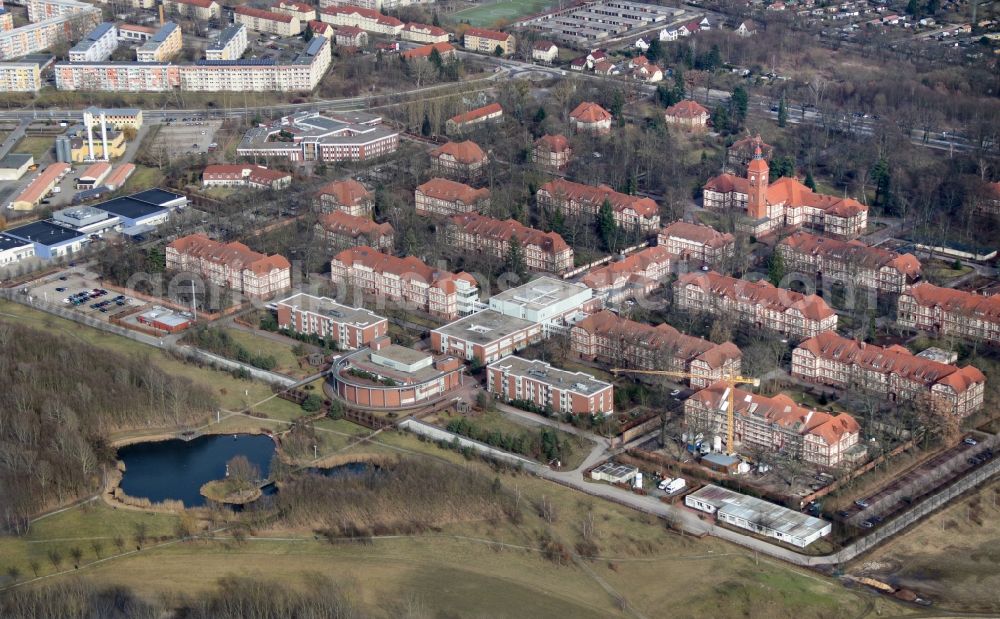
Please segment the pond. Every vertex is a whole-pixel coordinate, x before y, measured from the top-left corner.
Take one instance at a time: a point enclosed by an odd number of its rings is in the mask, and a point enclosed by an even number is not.
[[[207,500],[199,493],[202,485],[213,480],[222,479],[225,475],[227,461],[238,455],[246,456],[260,471],[262,479],[268,476],[271,459],[275,452],[274,440],[265,435],[203,435],[190,441],[176,440],[140,443],[119,448],[118,458],[124,462],[126,470],[120,485],[123,491],[129,496],[148,499],[154,503],[169,499],[182,501],[186,507],[204,506]]]

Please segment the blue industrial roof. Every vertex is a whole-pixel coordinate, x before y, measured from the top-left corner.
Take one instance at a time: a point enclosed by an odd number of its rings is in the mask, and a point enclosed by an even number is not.
[[[24,246],[30,242],[28,241],[10,236],[9,235],[0,233],[0,251],[4,251],[15,248]]]
[[[157,206],[165,206],[172,202],[185,197],[184,195],[168,191],[161,189],[156,188],[147,190],[128,196],[130,198]]]
[[[128,197],[120,197],[94,205],[97,208],[127,219],[136,219],[152,215],[168,209],[158,205]]]

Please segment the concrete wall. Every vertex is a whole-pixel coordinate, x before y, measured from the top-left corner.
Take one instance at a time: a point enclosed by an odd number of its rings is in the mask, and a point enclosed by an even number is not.
[[[533,461],[504,451],[417,420],[412,418],[407,418],[398,424],[398,428],[438,441],[443,441],[451,443],[457,440],[459,445],[470,448],[480,454],[509,464],[533,467],[538,464]]]

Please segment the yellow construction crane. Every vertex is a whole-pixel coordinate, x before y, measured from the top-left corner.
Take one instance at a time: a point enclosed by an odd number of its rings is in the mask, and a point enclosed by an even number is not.
[[[717,378],[702,374],[674,371],[629,369],[625,368],[614,368],[609,370],[614,374],[628,373],[663,376],[679,378],[700,378],[712,382],[724,382],[728,384],[726,412],[726,432],[727,440],[726,445],[727,453],[731,454],[735,452],[734,445],[734,411],[735,401],[734,394],[735,386],[739,384],[749,384],[755,387],[760,386],[760,379],[734,375],[725,375]]]

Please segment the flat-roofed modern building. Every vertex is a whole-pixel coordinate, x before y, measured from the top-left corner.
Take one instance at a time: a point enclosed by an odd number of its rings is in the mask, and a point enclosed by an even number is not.
[[[559,414],[586,415],[609,415],[614,413],[613,385],[582,372],[572,372],[553,367],[544,361],[529,360],[514,356],[508,356],[489,365],[487,369],[488,391],[497,397],[516,404],[527,404],[542,410]]]
[[[299,293],[277,302],[277,320],[280,328],[306,335],[312,335],[335,342],[340,349],[357,349],[371,344],[376,339],[388,334],[388,320],[364,308],[356,308],[343,305],[327,297],[318,297],[303,293]]]
[[[0,268],[12,265],[29,258],[35,256],[35,246],[34,242],[14,237],[8,234],[0,233]]]
[[[460,360],[452,357],[435,357],[426,353],[391,343],[388,337],[378,337],[367,347],[345,355],[336,360],[328,375],[327,386],[340,398],[359,408],[386,410],[412,408],[447,397],[449,393],[462,385],[464,367]]]
[[[540,341],[545,337],[544,327],[539,323],[524,319],[508,316],[492,310],[483,310],[431,331],[431,350],[437,353],[451,355],[467,361],[488,364]]]
[[[106,22],[99,25],[69,51],[69,62],[95,62],[107,60],[118,46],[119,39],[117,29],[113,22]]]
[[[713,515],[720,521],[767,536],[800,548],[806,547],[820,538],[829,535],[832,529],[831,523],[757,498],[741,494],[715,485],[709,484],[690,494],[685,497],[685,505]]]
[[[67,257],[79,252],[89,241],[89,234],[45,220],[34,222],[6,230],[4,234],[17,239],[34,243],[34,254],[40,258],[51,259]]]
[[[218,37],[212,41],[206,49],[206,59],[213,61],[228,61],[240,59],[248,46],[247,26],[240,24],[234,24],[223,29]]]
[[[296,163],[311,161],[361,161],[376,158],[395,152],[399,142],[399,133],[383,124],[381,116],[360,112],[337,112],[324,115],[312,112],[300,112],[270,124],[252,129],[246,133],[237,148],[237,156],[284,158]],[[292,135],[291,141],[280,141],[276,139],[279,134]]]
[[[537,323],[563,323],[569,319],[585,313],[596,306],[592,290],[583,284],[569,282],[549,276],[541,276],[528,283],[493,295],[489,300],[489,308],[505,315],[524,319]]]

